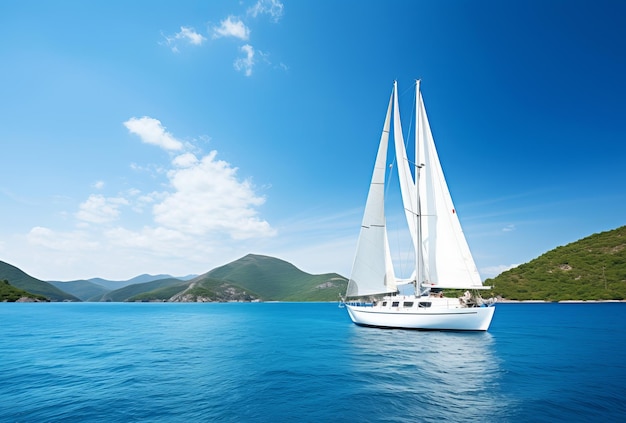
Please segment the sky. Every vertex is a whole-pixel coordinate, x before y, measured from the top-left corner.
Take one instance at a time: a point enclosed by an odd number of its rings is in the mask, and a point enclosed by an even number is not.
[[[394,0],[92,1],[3,0],[0,11],[0,259],[42,280],[110,279],[125,280],[144,273],[175,275],[201,274],[251,253],[278,257],[311,274],[336,272],[349,277],[371,173],[393,81],[398,80],[402,113],[410,111],[414,80],[420,79],[427,112],[455,206],[481,276],[486,279],[568,242],[626,225],[626,2],[603,0],[475,0]]]

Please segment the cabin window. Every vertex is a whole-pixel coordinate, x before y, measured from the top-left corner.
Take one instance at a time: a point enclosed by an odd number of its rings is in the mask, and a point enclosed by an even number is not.
[[[414,303],[415,302],[404,302],[403,305],[404,307],[409,308],[413,307]]]
[[[427,308],[431,306],[432,303],[430,302],[419,302],[419,307],[423,307]]]
[[[387,301],[383,301],[382,305],[383,307],[387,306]]]
[[[392,301],[392,307],[397,307],[399,306],[399,302],[398,301],[394,301],[393,303]]]

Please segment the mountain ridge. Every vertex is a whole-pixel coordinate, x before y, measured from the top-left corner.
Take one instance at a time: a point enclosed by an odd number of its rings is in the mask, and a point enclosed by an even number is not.
[[[199,276],[189,275],[180,279],[165,275],[140,275],[127,281],[109,281],[99,278],[63,282],[59,281],[44,282],[30,276],[8,263],[0,262],[0,280],[5,277],[10,281],[16,281],[15,287],[20,288],[25,285],[21,280],[27,280],[38,286],[37,294],[42,293],[53,301],[115,301],[156,301],[167,302],[248,301],[335,301],[345,290],[347,279],[335,273],[312,275],[302,271],[290,263],[273,257],[249,254],[237,260],[209,271]],[[149,282],[131,283],[146,280]]]

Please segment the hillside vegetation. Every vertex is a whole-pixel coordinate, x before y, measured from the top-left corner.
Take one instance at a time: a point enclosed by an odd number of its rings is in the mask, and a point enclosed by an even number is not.
[[[46,297],[39,295],[34,295],[28,292],[15,287],[11,285],[8,280],[0,281],[0,302],[14,302],[22,300],[39,301],[47,301]]]
[[[33,294],[45,297],[52,301],[80,301],[78,298],[59,289],[51,284],[35,278],[27,274],[18,268],[2,261],[0,261],[0,280],[6,280],[13,286]]]
[[[484,284],[493,286],[493,293],[507,299],[516,300],[542,300],[549,301],[572,300],[626,300],[626,226],[613,230],[595,234],[567,245],[558,247],[525,264],[504,272],[495,278],[486,280]]]
[[[286,301],[332,301],[339,300],[339,295],[346,293],[347,279],[335,273],[330,273],[318,275],[312,275],[302,271],[290,263],[276,258],[260,255],[250,254],[242,258],[226,265],[219,267],[195,279],[208,278],[230,281],[243,288],[259,295],[263,300]]]
[[[168,278],[154,281],[129,285],[119,289],[108,292],[103,295],[90,299],[90,301],[119,302],[128,301],[129,299],[141,294],[153,291],[158,289],[172,287],[178,291],[182,290],[186,284],[185,282],[175,278]]]
[[[262,298],[257,294],[249,291],[235,284],[222,280],[209,278],[205,278],[194,280],[185,291],[179,293],[169,299],[169,301],[178,302],[217,302],[240,301],[247,302],[259,300]]]

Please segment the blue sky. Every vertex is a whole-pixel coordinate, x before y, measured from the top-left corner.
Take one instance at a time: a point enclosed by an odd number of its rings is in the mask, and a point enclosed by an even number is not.
[[[2,171],[0,175],[0,258],[45,281],[98,277],[124,280],[142,273],[182,275],[205,272],[249,253],[277,256],[310,273],[337,272],[349,276],[372,166],[393,81],[398,79],[403,110],[409,112],[413,80],[421,77],[423,94],[449,187],[482,278],[534,258],[555,247],[626,224],[626,3],[621,1],[254,1],[4,1],[0,3],[0,138]]]

